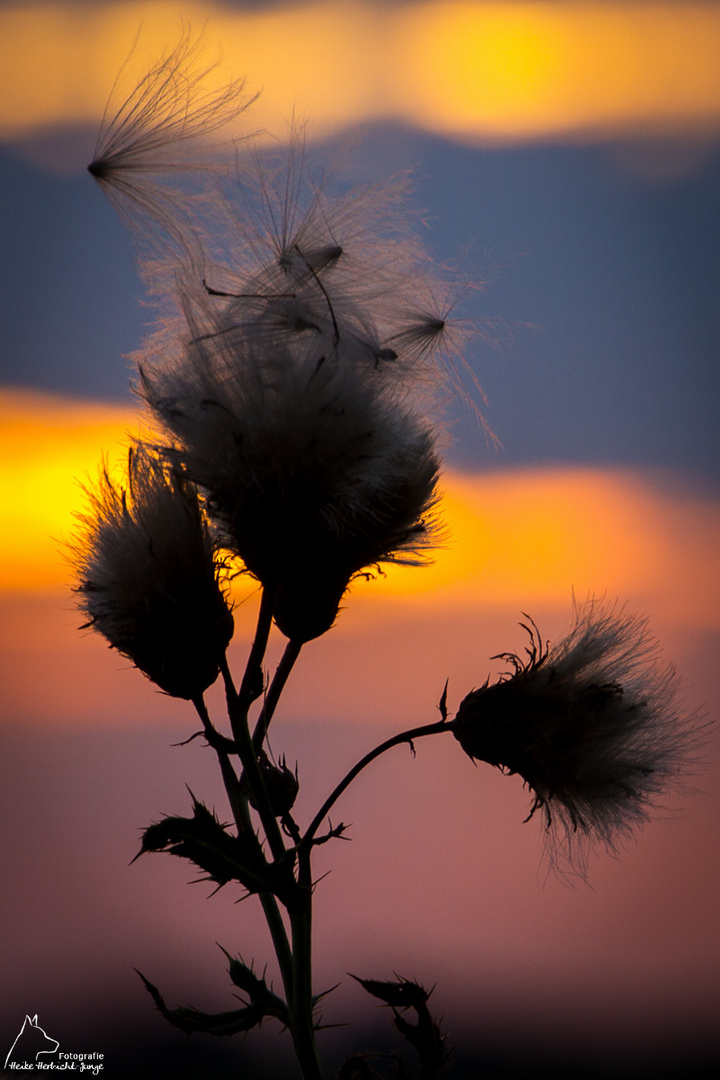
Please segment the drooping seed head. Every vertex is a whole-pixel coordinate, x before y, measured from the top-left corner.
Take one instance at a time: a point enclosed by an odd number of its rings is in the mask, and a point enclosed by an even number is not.
[[[702,740],[696,716],[688,716],[679,703],[674,669],[660,663],[658,645],[648,631],[646,621],[610,605],[590,601],[577,610],[575,623],[565,638],[552,648],[544,645],[535,625],[526,626],[531,640],[524,659],[514,654],[500,654],[514,668],[511,674],[466,695],[452,723],[454,734],[469,757],[521,776],[534,797],[529,814],[542,813],[551,844],[564,846],[568,857],[582,868],[586,855],[584,841],[598,840],[613,850],[617,841],[647,819],[661,792],[674,784]]]

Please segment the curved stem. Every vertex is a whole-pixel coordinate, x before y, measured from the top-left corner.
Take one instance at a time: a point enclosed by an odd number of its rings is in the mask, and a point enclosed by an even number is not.
[[[286,646],[266,695],[265,701],[253,734],[253,745],[257,754],[261,749],[271,720],[281,694],[302,648],[302,644],[289,639]]]
[[[453,730],[450,724],[444,719],[432,724],[420,726],[397,734],[376,747],[363,757],[346,775],[333,791],[318,812],[305,833],[299,847],[299,854],[304,854],[311,844],[315,834],[330,810],[340,796],[365,767],[388,750],[403,743],[408,743],[412,746],[414,739],[439,733]]]

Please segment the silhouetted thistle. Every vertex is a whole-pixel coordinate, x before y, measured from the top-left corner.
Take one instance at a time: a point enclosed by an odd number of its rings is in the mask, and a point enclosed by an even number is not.
[[[223,530],[226,545],[265,586],[276,590],[275,620],[287,636],[300,642],[320,635],[333,624],[341,598],[354,574],[381,561],[420,562],[435,535],[432,514],[439,466],[431,424],[409,406],[369,355],[360,359],[345,353],[345,324],[339,322],[339,340],[328,312],[304,311],[297,301],[289,311],[278,300],[239,321],[236,313],[216,318],[217,333],[200,336],[193,321],[193,339],[178,357],[142,369],[142,394],[173,441],[163,449],[173,466],[204,489],[210,510]]]
[[[351,578],[381,562],[422,563],[438,535],[433,515],[440,464],[436,448],[436,426],[427,411],[436,401],[457,338],[435,299],[444,292],[440,276],[408,229],[405,180],[347,191],[333,198],[313,183],[306,169],[301,133],[293,130],[287,164],[279,169],[258,156],[241,180],[215,178],[201,199],[153,182],[153,176],[182,166],[171,150],[175,136],[186,141],[238,111],[232,93],[202,92],[194,47],[188,36],[150,71],[103,131],[102,151],[90,170],[128,205],[136,198],[141,217],[127,220],[140,234],[141,248],[157,252],[142,264],[163,312],[158,330],[138,356],[141,393],[160,425],[155,445],[175,470],[199,486],[229,548],[274,596],[273,618],[294,644],[322,635],[332,624]]]
[[[140,447],[129,452],[127,488],[113,482],[104,468],[96,488],[88,490],[91,511],[79,517],[83,530],[73,548],[79,604],[93,627],[162,689],[173,696],[190,699],[198,696],[217,679],[220,662],[233,631],[233,620],[219,581],[212,541],[193,486],[169,472],[147,449]]]
[[[575,623],[565,638],[552,648],[544,644],[534,624],[525,627],[531,639],[524,658],[508,652],[499,656],[513,666],[512,673],[467,695],[450,727],[468,756],[521,776],[534,796],[529,817],[541,811],[551,838],[551,850],[566,843],[571,859],[582,868],[584,853],[575,840],[599,840],[612,850],[618,839],[646,820],[659,795],[675,780],[700,740],[696,717],[687,715],[678,703],[675,671],[659,662],[659,647],[648,631],[646,621],[614,606],[591,601],[577,609]]]
[[[441,719],[402,731],[367,752],[341,779],[306,826],[294,806],[300,782],[281,754],[276,765],[266,742],[268,727],[303,643],[329,630],[352,578],[384,562],[422,564],[438,537],[436,510],[440,464],[435,409],[448,387],[461,391],[468,369],[460,356],[468,327],[449,316],[464,287],[444,281],[413,237],[404,204],[407,179],[329,194],[309,177],[301,132],[293,128],[286,162],[278,169],[267,155],[238,156],[236,173],[224,176],[187,152],[243,110],[240,82],[218,92],[204,90],[197,44],[185,33],[176,49],[160,58],[104,123],[91,169],[140,241],[141,268],[161,309],[157,329],[138,355],[139,392],[150,412],[149,434],[129,455],[126,487],[102,472],[74,550],[79,603],[94,628],[168,694],[191,699],[218,762],[234,820],[233,831],[193,796],[193,817],[169,816],[145,829],[141,852],[165,852],[188,859],[219,887],[234,880],[260,898],[280,970],[283,997],[241,960],[229,957],[231,982],[248,997],[241,1009],[212,1015],[189,1007],[169,1009],[156,986],[142,978],[160,1012],[183,1032],[244,1033],[271,1017],[290,1029],[303,1080],[324,1080],[314,1035],[322,1027],[312,981],[313,851],[345,835],[346,823],[331,823],[329,812],[362,770],[395,746],[451,731],[469,756],[523,777],[552,844],[582,868],[586,841],[599,840],[610,848],[645,817],[700,742],[698,724],[677,706],[674,672],[661,666],[645,622],[607,604],[587,603],[564,641],[549,649],[531,621],[526,658],[502,653],[513,672],[468,694],[449,723],[446,686],[439,704]],[[429,991],[409,979],[358,981],[392,1008],[397,1032],[418,1051],[422,1080],[443,1076],[449,1060],[446,1040],[428,1008]],[[222,587],[217,545],[262,584],[256,630],[238,688],[225,655],[234,624]],[[202,694],[222,671],[230,736],[217,729]],[[264,667],[273,620],[289,640],[271,680]],[[340,1070],[343,1078],[377,1076],[363,1055],[354,1055]],[[166,183],[167,173],[190,170],[196,184]],[[396,1058],[396,1076],[410,1075]]]

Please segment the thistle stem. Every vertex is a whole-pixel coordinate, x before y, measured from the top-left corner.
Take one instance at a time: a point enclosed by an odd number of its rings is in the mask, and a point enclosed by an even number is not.
[[[227,706],[234,738],[244,771],[255,801],[274,860],[280,860],[285,853],[285,846],[280,829],[269,799],[249,730],[247,712],[243,708],[225,656],[221,662],[221,671],[225,683]]]
[[[288,642],[268,691],[255,731],[255,738],[251,737],[248,721],[248,709],[259,693],[262,678],[261,667],[272,623],[273,595],[271,590],[264,590],[255,636],[239,692],[235,687],[226,657],[222,658],[220,667],[225,685],[227,705],[234,742],[274,859],[279,861],[286,853],[285,845],[266,790],[258,758],[272,716],[301,648],[300,644]],[[314,1029],[312,983],[312,887],[309,848],[298,866],[298,882],[290,901],[285,901],[290,923],[291,941],[275,895],[268,892],[259,895],[279,965],[289,1012],[292,1039],[303,1080],[324,1080],[318,1055]],[[213,742],[220,764],[225,785],[238,828],[251,827],[246,797],[226,749],[215,738]],[[212,738],[214,731],[204,701],[201,697],[195,704],[207,734]]]
[[[275,598],[275,588],[264,587],[262,591],[261,602],[255,634],[238,695],[242,707],[247,710],[255,699],[262,693],[263,683],[262,662],[264,658],[271,628]]]
[[[290,1000],[293,990],[293,959],[286,929],[275,896],[270,893],[260,893],[259,895],[279,965],[287,1002]],[[246,800],[241,791],[239,780],[227,752],[215,746],[222,774],[224,784],[237,826],[240,831],[248,830],[252,828]],[[204,725],[206,732],[213,729],[204,699],[201,695],[193,703]]]
[[[318,1055],[314,1029],[312,983],[312,885],[304,887],[299,905],[290,913],[293,949],[293,987],[291,1001],[291,1016],[293,1043],[304,1080],[322,1080],[323,1074]]]
[[[266,695],[265,701],[253,734],[253,744],[257,754],[261,749],[271,720],[281,694],[302,648],[302,643],[288,640],[286,646]]]
[[[210,744],[216,751],[228,799],[238,828],[243,829],[251,827],[246,801],[241,794],[239,780],[232,764],[228,752],[215,740],[216,732],[211,721],[203,695],[201,695],[193,700],[193,704],[203,724],[206,735]]]
[[[285,993],[286,1003],[291,1002],[293,989],[293,956],[285,925],[276,898],[272,893],[259,893],[260,902],[262,906],[277,958]]]
[[[308,852],[317,831],[335,802],[365,767],[388,750],[403,743],[409,743],[412,749],[413,741],[417,738],[453,730],[450,724],[444,719],[435,723],[421,726],[401,732],[382,743],[366,754],[346,775],[328,797],[306,831],[299,846],[298,855],[302,865],[302,857]]]

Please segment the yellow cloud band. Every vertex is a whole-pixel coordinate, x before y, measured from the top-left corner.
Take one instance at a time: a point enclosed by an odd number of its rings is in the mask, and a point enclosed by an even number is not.
[[[378,3],[313,3],[239,12],[219,3],[126,2],[95,5],[84,3],[34,3],[0,9],[0,138],[15,139],[55,125],[99,122],[111,85],[142,23],[141,52],[156,56],[179,39],[182,21],[198,31],[204,27],[210,57],[219,45],[225,59],[215,77],[219,83],[246,74],[251,89],[264,91],[245,122],[250,130],[265,127],[277,132],[280,115],[287,117],[296,105],[312,119],[312,137],[375,118],[400,118],[424,129],[468,140],[502,141],[637,134],[716,134],[720,128],[720,8],[711,3],[526,2],[482,3],[429,1],[384,7]]]

